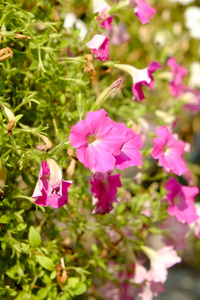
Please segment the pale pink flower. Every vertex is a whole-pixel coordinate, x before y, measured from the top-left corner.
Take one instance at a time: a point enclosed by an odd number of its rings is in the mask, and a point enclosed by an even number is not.
[[[190,109],[193,114],[196,114],[199,110],[200,112],[200,91],[195,89],[184,86],[183,89],[183,93],[182,98],[183,98],[185,103],[184,107]]]
[[[136,15],[143,25],[144,24],[151,22],[149,21],[153,16],[156,12],[156,10],[149,5],[145,0],[132,0],[132,4],[134,9],[135,16]]]
[[[179,249],[184,249],[186,248],[185,237],[186,233],[188,232],[189,228],[188,224],[183,223],[178,221],[177,220],[174,216],[171,216],[165,220],[161,225],[161,229],[163,230],[162,234],[164,235],[163,237],[163,241],[165,245],[174,247],[174,249],[181,250]]]
[[[184,88],[183,82],[183,78],[187,75],[188,71],[187,69],[177,63],[176,59],[174,57],[170,57],[172,58],[168,59],[167,64],[171,69],[173,77],[172,81],[170,82],[170,86],[171,94],[176,97],[179,97],[183,92],[183,86]]]
[[[132,76],[133,82],[134,84],[132,88],[133,95],[133,100],[138,101],[140,101],[144,99],[145,98],[142,89],[142,85],[146,85],[147,86],[152,90],[154,89],[154,80],[152,74],[158,69],[162,68],[162,66],[157,62],[155,61],[151,63],[150,64],[147,68],[142,69],[138,69],[132,66],[124,64],[115,64],[114,66],[117,68],[127,72]]]
[[[168,273],[167,269],[171,267],[175,264],[180,262],[181,258],[177,255],[177,252],[172,248],[174,247],[168,246],[164,247],[157,251],[154,250],[146,246],[142,246],[141,249],[149,258],[150,260],[150,269],[148,272],[149,281],[164,283],[166,281]]]
[[[120,152],[125,140],[125,136],[127,129],[123,133],[124,127],[121,131],[115,124],[117,124],[111,120],[104,109],[100,109],[102,110],[88,112],[86,116],[86,120],[79,121],[75,126],[72,126],[71,132],[69,137],[71,145],[75,148],[77,148],[76,153],[79,160],[87,167],[91,170],[94,170],[103,173],[114,169],[115,165],[115,159],[112,153]]]
[[[146,268],[140,264],[139,263],[135,263],[134,277],[132,279],[131,277],[131,282],[135,283],[136,284],[140,284],[144,282],[146,279],[147,281],[148,276],[148,272]]]
[[[53,159],[47,159],[47,162],[43,161],[42,162],[39,174],[39,178],[34,191],[32,197],[35,198],[35,202],[37,205],[44,206],[50,206],[56,209],[66,204],[68,199],[68,190],[72,182],[73,181],[66,181],[62,180],[62,173],[60,168],[57,164]]]
[[[200,238],[200,203],[196,203],[195,205],[197,214],[198,215],[198,219],[195,221],[194,226],[194,233],[197,238]]]
[[[198,218],[194,204],[194,200],[195,196],[199,193],[199,189],[196,187],[192,187],[182,186],[180,183],[179,184],[173,176],[165,185],[165,189],[170,192],[167,195],[170,205],[169,204],[168,211],[169,215],[175,216],[179,221],[183,221],[188,224],[195,222]]]
[[[110,15],[108,11],[111,9],[111,8],[105,0],[93,0],[93,13],[98,13],[98,19],[99,25],[103,27],[108,30],[112,28],[111,24],[113,20],[113,16]]]
[[[116,175],[111,175],[111,172],[103,173],[98,172],[94,173],[91,180],[90,181],[91,186],[91,190],[93,194],[93,203],[95,206],[93,213],[105,214],[111,211],[113,207],[112,204],[114,202],[118,202],[117,197],[117,188],[122,186],[121,185],[120,178],[120,174]]]
[[[119,25],[115,24],[108,32],[110,37],[110,43],[113,45],[119,46],[126,42],[130,40],[130,36],[126,31],[126,27],[124,23],[120,23]]]
[[[126,132],[125,137],[125,141],[122,146],[120,153],[119,152],[116,156],[114,152],[114,155],[116,160],[115,164],[117,168],[121,170],[125,168],[132,167],[137,165],[141,165],[143,164],[142,159],[142,155],[139,151],[139,150],[143,145],[143,143],[139,134],[135,134],[132,130],[133,129],[127,129],[126,125],[124,124],[116,124],[116,125],[119,129],[119,131]]]
[[[109,56],[109,41],[107,37],[103,34],[102,35],[98,34],[96,34],[86,45],[91,51],[94,55],[95,58],[101,61],[103,61],[108,60]]]
[[[166,290],[163,284],[159,282],[152,282],[146,281],[143,286],[142,288],[142,292],[141,292],[137,295],[143,299],[141,300],[152,300],[161,293],[165,292]]]
[[[184,155],[186,143],[177,139],[168,129],[166,125],[164,126],[159,128],[156,133],[160,137],[153,138],[154,146],[152,153],[152,157],[159,160],[159,163],[164,169],[166,171],[172,172],[180,176],[181,175],[188,170],[184,160],[182,156]]]

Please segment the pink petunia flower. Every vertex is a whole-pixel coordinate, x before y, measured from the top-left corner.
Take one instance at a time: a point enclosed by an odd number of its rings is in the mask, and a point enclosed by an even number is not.
[[[72,181],[66,181],[62,180],[62,173],[60,168],[57,164],[53,159],[47,159],[47,162],[43,161],[42,162],[39,174],[39,178],[34,191],[32,197],[35,198],[35,202],[37,205],[44,206],[50,206],[56,209],[61,207],[67,203],[68,197],[68,190],[70,186],[72,183]]]
[[[143,25],[144,24],[151,22],[149,21],[153,16],[156,12],[156,10],[149,5],[145,0],[132,0],[132,4],[134,9],[135,16],[136,15]]]
[[[162,241],[163,239],[164,244],[168,246],[172,246],[177,250],[184,249],[186,248],[185,237],[186,233],[188,232],[189,228],[188,224],[183,223],[178,221],[177,220],[174,216],[169,216],[171,217],[167,218],[161,226],[164,235]]]
[[[190,88],[186,86],[184,86],[183,89],[183,93],[182,98],[183,98],[185,103],[184,106],[186,108],[190,109],[190,111],[194,114],[196,114],[199,110],[200,112],[200,91],[193,88]]]
[[[154,146],[152,153],[152,157],[159,160],[159,164],[163,167],[165,171],[170,172],[172,172],[180,176],[185,172],[188,170],[184,160],[183,157],[182,157],[185,151],[186,143],[177,139],[176,136],[171,133],[168,129],[166,125],[164,126],[159,128],[156,133],[159,137],[153,138]]]
[[[147,68],[142,69],[138,69],[132,66],[124,64],[115,64],[114,66],[117,68],[127,72],[132,76],[133,82],[134,84],[132,88],[133,95],[133,100],[138,101],[140,101],[144,99],[145,98],[142,90],[142,86],[143,84],[147,86],[152,90],[154,89],[154,80],[152,74],[158,69],[162,68],[162,66],[157,62],[155,61],[151,63],[150,64]]]
[[[115,24],[108,32],[110,37],[110,43],[113,45],[119,46],[126,42],[130,40],[130,36],[126,31],[126,27],[124,23],[120,23],[119,25]]]
[[[183,78],[187,75],[188,71],[187,69],[177,63],[176,59],[173,57],[172,57],[168,59],[167,64],[171,69],[173,77],[172,81],[170,83],[170,90],[172,95],[177,98],[178,97],[183,93],[183,86],[184,88],[183,82]]]
[[[127,129],[125,124],[116,124],[118,128],[120,127],[124,127],[124,131],[123,128],[121,131],[127,132],[126,133],[125,137],[126,139],[123,145],[119,154],[118,155],[114,155],[116,160],[115,164],[117,168],[121,170],[125,168],[132,167],[137,165],[141,165],[143,164],[142,159],[142,155],[140,151],[139,153],[139,149],[143,146],[143,143],[139,134],[135,134],[132,130],[133,129]]]
[[[76,153],[79,160],[87,167],[91,170],[94,170],[103,173],[105,173],[110,170],[113,170],[115,166],[115,159],[112,153],[120,152],[125,140],[125,135],[128,129],[124,132],[124,127],[119,129],[111,119],[107,115],[106,111],[102,108],[101,110],[88,112],[86,116],[86,120],[79,121],[75,126],[72,126],[71,132],[69,137],[71,145],[75,148],[77,148]]]
[[[142,288],[142,292],[139,293],[138,296],[141,297],[142,300],[151,300],[156,299],[153,297],[156,297],[161,293],[165,292],[166,290],[163,284],[159,282],[151,282],[147,281],[143,284]]]
[[[98,13],[98,18],[99,26],[101,26],[108,30],[112,28],[111,24],[113,20],[113,16],[111,16],[108,12],[111,8],[107,3],[105,0],[93,0],[93,13]]]
[[[195,196],[199,193],[199,189],[196,187],[192,187],[182,186],[180,183],[179,184],[173,176],[165,185],[165,189],[170,192],[167,195],[170,205],[169,204],[168,211],[169,215],[174,216],[175,216],[178,221],[183,221],[188,224],[195,222],[198,218],[198,216],[196,213],[196,209],[194,205],[194,200]]]
[[[194,233],[197,238],[200,238],[200,203],[195,203],[196,213],[197,211],[198,218],[192,226],[194,226]]]
[[[156,251],[146,246],[142,246],[141,249],[148,257],[150,260],[150,269],[148,272],[149,281],[164,283],[166,281],[168,272],[167,269],[171,267],[175,264],[180,262],[181,258],[177,255],[176,251],[170,246],[166,246]]]
[[[121,174],[115,175],[111,175],[111,172],[103,173],[95,172],[97,173],[94,173],[91,180],[90,181],[91,186],[92,184],[91,190],[93,194],[93,205],[95,205],[95,208],[93,212],[94,213],[104,214],[109,212],[113,209],[112,203],[114,202],[118,202],[116,197],[117,193],[117,188],[122,186],[119,178]]]
[[[101,61],[103,61],[108,60],[109,56],[109,41],[107,37],[103,34],[102,35],[98,34],[96,34],[86,45],[91,51],[94,54],[95,58]]]

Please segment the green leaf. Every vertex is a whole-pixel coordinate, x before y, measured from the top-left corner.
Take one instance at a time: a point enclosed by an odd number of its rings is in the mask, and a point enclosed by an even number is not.
[[[79,283],[80,279],[77,277],[70,277],[67,281],[67,286],[72,288],[76,288],[74,287],[78,284],[76,283]]]
[[[74,295],[80,295],[86,292],[87,288],[86,284],[82,282],[79,282],[76,286],[76,290],[73,291]]]
[[[32,226],[30,226],[28,238],[30,243],[32,247],[37,247],[41,245],[41,237],[38,231]]]
[[[10,222],[11,218],[10,216],[4,215],[0,217],[0,223],[5,224]]]
[[[36,256],[36,258],[40,265],[44,268],[50,271],[53,271],[55,269],[54,264],[50,258],[43,256]]]

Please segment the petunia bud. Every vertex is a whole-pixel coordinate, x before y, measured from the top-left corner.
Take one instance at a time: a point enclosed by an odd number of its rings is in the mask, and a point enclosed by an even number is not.
[[[10,109],[9,109],[4,105],[3,104],[4,110],[9,120],[9,124],[7,130],[8,128],[8,133],[11,137],[12,135],[12,130],[15,124],[15,117],[13,113],[12,113]]]

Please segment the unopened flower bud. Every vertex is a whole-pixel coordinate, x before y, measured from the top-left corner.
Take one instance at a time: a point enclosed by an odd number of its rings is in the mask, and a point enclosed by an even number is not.
[[[4,110],[9,120],[8,131],[8,133],[11,137],[12,135],[12,130],[15,124],[15,117],[13,113],[12,113],[10,109],[9,109],[4,105],[3,104]]]

